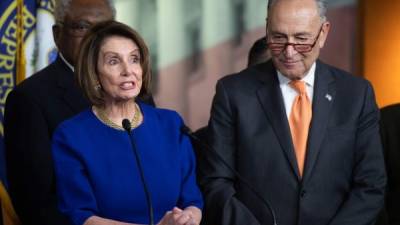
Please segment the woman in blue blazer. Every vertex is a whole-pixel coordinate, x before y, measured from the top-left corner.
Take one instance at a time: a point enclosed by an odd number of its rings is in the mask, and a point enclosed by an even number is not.
[[[154,221],[161,225],[167,224],[196,225],[200,223],[203,202],[201,194],[196,183],[195,170],[195,160],[189,138],[180,132],[183,123],[177,112],[155,108],[137,100],[137,97],[142,97],[149,94],[150,80],[149,54],[146,46],[139,34],[127,26],[118,22],[111,21],[96,25],[85,37],[82,43],[76,69],[78,83],[93,106],[74,117],[62,123],[57,129],[53,137],[53,149],[60,209],[77,225],[108,224],[149,224],[148,205],[140,174],[140,164],[142,164],[143,176],[150,194],[154,213]],[[129,136],[122,126],[122,122],[127,117],[131,126]],[[133,149],[136,149],[141,163],[137,163]],[[130,146],[133,139],[135,147]]]

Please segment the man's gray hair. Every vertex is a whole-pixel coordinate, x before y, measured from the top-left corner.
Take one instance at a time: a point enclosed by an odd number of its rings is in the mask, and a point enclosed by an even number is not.
[[[322,22],[325,22],[327,20],[326,16],[327,8],[326,4],[326,0],[315,0],[317,4],[319,12],[320,17]],[[272,6],[272,5],[276,3],[276,2],[280,0],[268,0],[268,11]]]
[[[72,0],[55,0],[54,13],[54,15],[56,23],[59,22],[63,22],[66,14],[68,11],[70,7]],[[103,0],[111,10],[113,19],[115,19],[116,13],[116,12],[113,0]]]

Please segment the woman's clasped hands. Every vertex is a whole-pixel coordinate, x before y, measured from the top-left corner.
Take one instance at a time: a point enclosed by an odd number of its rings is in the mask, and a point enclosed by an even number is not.
[[[199,225],[200,219],[195,217],[198,217],[196,210],[198,210],[193,207],[187,207],[187,208],[183,210],[177,207],[173,207],[172,211],[168,211],[157,225]]]

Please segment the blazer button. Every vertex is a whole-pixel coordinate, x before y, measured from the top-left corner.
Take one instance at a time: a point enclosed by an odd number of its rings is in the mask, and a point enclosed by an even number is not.
[[[306,196],[306,191],[305,190],[301,190],[300,197],[303,198]]]

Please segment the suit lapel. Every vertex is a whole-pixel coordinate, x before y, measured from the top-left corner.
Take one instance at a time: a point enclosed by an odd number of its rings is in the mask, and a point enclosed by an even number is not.
[[[303,181],[306,181],[311,175],[320,150],[320,146],[323,139],[325,135],[327,126],[329,119],[329,113],[331,110],[332,105],[335,99],[336,92],[336,88],[333,76],[328,70],[326,66],[317,60],[317,65],[315,74],[315,78],[313,100],[312,106],[313,112],[310,130],[308,140],[305,166],[304,177]]]
[[[264,68],[261,67],[261,70],[259,70],[257,75],[259,80],[263,82],[263,84],[257,91],[257,96],[260,103],[264,111],[270,122],[272,127],[287,158],[296,176],[300,179],[298,168],[291,137],[290,130],[284,106],[280,87],[276,72],[270,60],[268,64],[263,64]]]
[[[56,66],[59,68],[57,76],[57,84],[60,89],[62,94],[62,98],[66,104],[70,107],[73,113],[75,114],[80,112],[90,105],[89,104],[88,101],[84,98],[82,93],[77,86],[74,81],[74,75],[70,68],[64,63],[59,56],[56,61]]]

